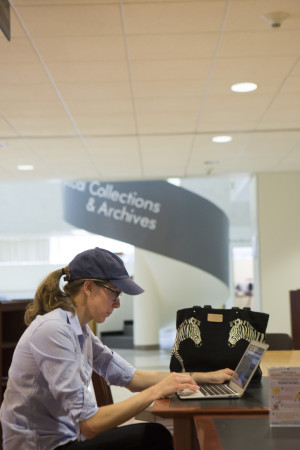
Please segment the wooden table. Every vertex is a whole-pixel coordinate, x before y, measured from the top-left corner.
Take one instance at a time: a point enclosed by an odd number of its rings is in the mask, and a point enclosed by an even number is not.
[[[268,350],[263,357],[262,361],[260,365],[264,376],[268,376],[268,367],[275,366],[293,366],[297,367],[300,366],[300,350],[290,350],[286,351],[284,350],[276,351],[272,351]]]
[[[189,400],[181,400],[175,395],[168,399],[162,399],[155,401],[152,409],[152,413],[160,417],[173,419],[174,431],[174,444],[175,450],[192,450],[199,449],[198,441],[194,423],[194,416],[205,416],[214,415],[222,417],[235,414],[236,416],[247,415],[255,416],[260,415],[267,417],[269,412],[268,405],[268,384],[267,377],[264,377],[261,383],[249,386],[243,397],[239,399]]]
[[[275,366],[300,366],[300,350],[290,351],[267,351],[264,356],[261,365],[264,377],[261,385],[250,385],[244,395],[241,399],[219,400],[179,400],[175,394],[169,399],[156,400],[152,409],[152,413],[163,418],[173,419],[174,431],[174,442],[175,450],[190,450],[199,449],[198,438],[195,426],[194,417],[199,416],[206,420],[214,416],[224,417],[235,416],[268,417],[269,412],[268,403],[268,394],[267,383],[268,367]]]
[[[201,450],[230,450],[234,449],[251,450],[255,448],[260,448],[266,450],[295,450],[300,448],[300,427],[288,427],[270,428],[268,417],[262,416],[241,416],[243,417],[231,416],[222,417],[216,416],[194,416],[194,422],[198,440]]]

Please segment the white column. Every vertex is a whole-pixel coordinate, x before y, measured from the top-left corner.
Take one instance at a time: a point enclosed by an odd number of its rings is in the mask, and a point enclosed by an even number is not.
[[[251,219],[252,241],[253,259],[254,281],[254,294],[252,300],[252,310],[257,311],[262,311],[261,296],[260,273],[260,260],[259,253],[260,249],[259,240],[259,230],[258,209],[257,176],[252,176],[250,186],[250,201]]]
[[[288,173],[266,173],[257,175],[258,204],[259,247],[261,300],[263,312],[271,314],[267,331],[274,332],[291,333],[290,308],[289,291],[300,289],[300,210],[299,206],[300,186],[300,172],[290,172]]]
[[[135,253],[135,280],[145,291],[144,293],[134,297],[134,309],[133,313],[134,323],[134,346],[138,349],[154,349],[159,348],[159,337],[160,315],[160,298],[151,269],[148,265],[146,256],[147,252],[136,248]]]

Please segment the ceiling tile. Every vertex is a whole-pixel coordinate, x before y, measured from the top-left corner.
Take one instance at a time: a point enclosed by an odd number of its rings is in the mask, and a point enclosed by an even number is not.
[[[114,136],[123,135],[130,135],[136,133],[135,121],[133,115],[129,114],[117,114],[107,114],[87,115],[74,114],[74,118],[80,130],[81,134],[86,135],[116,135]]]
[[[134,34],[170,34],[197,33],[215,31],[219,29],[225,10],[225,2],[214,1],[198,2],[188,2],[181,1],[168,4],[164,2],[143,3],[129,4],[124,6],[126,29],[129,35]]]
[[[130,62],[130,66],[133,82],[140,81],[148,81],[152,82],[161,81],[181,81],[186,80],[193,81],[206,80],[211,66],[211,62],[210,59],[185,59],[187,58],[179,60],[156,60],[148,61],[144,60],[140,61],[135,60]]]
[[[63,61],[55,63],[50,61],[47,66],[56,83],[79,83],[83,84],[90,83],[99,84],[103,82],[111,82],[128,81],[129,77],[128,70],[128,65],[126,61],[97,61],[91,60],[84,63],[75,61]]]
[[[101,100],[94,98],[85,99],[81,98],[73,98],[67,100],[67,105],[69,109],[73,115],[79,114],[84,115],[93,115],[117,113],[120,114],[124,113],[127,114],[133,114],[133,106],[132,102],[130,98],[122,98],[118,97],[116,98],[101,98]]]
[[[126,100],[132,97],[131,96],[130,86],[127,81],[123,82],[112,82],[90,83],[58,83],[58,88],[63,97],[67,102],[70,100],[79,100],[88,101],[86,100],[98,101],[112,99],[124,99]]]
[[[1,115],[0,116],[0,138],[8,137],[12,137],[17,135],[17,132],[11,125],[7,120],[6,118]]]
[[[18,65],[26,63],[33,63],[37,62],[37,57],[35,52],[30,43],[26,38],[20,38],[12,39],[11,41],[7,41],[4,37],[1,36],[1,29],[0,34],[1,38],[0,41],[0,45],[1,65],[6,63],[11,64],[18,64]]]
[[[223,33],[218,54],[219,57],[232,57],[243,56],[244,58],[258,56],[272,57],[278,55],[291,56],[295,56],[299,55],[300,49],[300,29],[298,30],[285,31],[282,29],[271,29],[264,32],[258,32],[254,33],[241,31],[239,32],[231,32]],[[293,42],[292,46],[289,44]]]
[[[13,127],[18,130],[21,136],[42,136],[71,135],[75,133],[74,128],[70,120],[66,115],[46,116],[42,117],[39,115],[33,114],[30,116],[19,116],[16,114],[14,114],[10,121]]]
[[[214,52],[217,40],[217,33],[196,34],[188,34],[176,35],[172,34],[168,35],[150,35],[128,36],[129,59],[133,61],[140,60],[138,61],[161,60],[188,59],[211,58]]]
[[[172,113],[176,111],[196,113],[200,110],[201,106],[202,97],[192,96],[187,97],[181,96],[179,97],[170,97],[166,98],[162,97],[157,97],[137,98],[135,101],[135,105],[137,113],[159,113],[168,112]]]
[[[1,62],[0,81],[0,85],[7,84],[13,85],[14,84],[27,84],[44,83],[49,82],[49,80],[46,73],[39,62],[25,63],[5,63]],[[10,89],[13,90],[14,86],[9,86]]]
[[[166,134],[173,133],[189,133],[194,131],[196,126],[197,114],[193,113],[174,112],[170,113],[167,113],[140,113],[137,118],[139,131],[142,134],[153,134],[162,133]]]
[[[90,61],[123,61],[126,59],[126,55],[124,41],[122,36],[81,37],[77,35],[69,37],[36,38],[35,41],[36,45],[42,58],[46,63],[69,62],[80,62],[84,63]]]
[[[139,151],[139,142],[137,137],[120,136],[122,137],[89,137],[85,139],[91,153],[95,157],[100,157],[107,155],[123,155],[128,156],[129,160],[132,157],[137,155]]]
[[[69,3],[62,2],[58,5],[48,3],[35,6],[30,5],[25,7],[19,6],[17,8],[18,14],[22,22],[25,23],[29,33],[32,38],[41,37],[62,37],[77,36],[79,31],[81,36],[96,36],[118,34],[122,34],[122,26],[119,5],[110,4],[90,4],[87,8],[85,4],[74,4],[73,1]]]

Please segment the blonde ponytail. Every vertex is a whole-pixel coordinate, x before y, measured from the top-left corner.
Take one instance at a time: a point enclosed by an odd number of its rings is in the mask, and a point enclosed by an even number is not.
[[[36,292],[33,302],[29,304],[26,310],[24,319],[26,324],[28,325],[35,319],[37,315],[43,315],[57,308],[61,308],[68,311],[75,312],[75,308],[69,294],[76,290],[78,291],[78,285],[73,287],[76,289],[68,289],[68,295],[60,289],[60,279],[63,274],[62,270],[60,269],[49,274],[40,284]]]

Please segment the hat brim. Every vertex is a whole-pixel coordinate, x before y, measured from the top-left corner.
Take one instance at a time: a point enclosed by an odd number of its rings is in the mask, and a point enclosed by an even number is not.
[[[129,278],[125,278],[114,280],[110,279],[109,281],[120,290],[126,294],[131,295],[138,295],[144,292],[144,289],[142,288],[136,283],[128,277]]]

